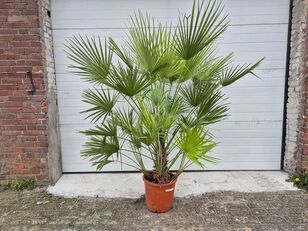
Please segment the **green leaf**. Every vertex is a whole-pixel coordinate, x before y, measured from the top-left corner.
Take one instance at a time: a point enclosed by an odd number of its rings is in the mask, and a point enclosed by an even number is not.
[[[95,37],[89,38],[87,36],[83,37],[80,35],[69,39],[65,45],[67,49],[68,58],[72,60],[76,64],[68,66],[71,68],[75,74],[82,76],[88,81],[95,84],[104,84],[106,77],[108,76],[112,60],[112,52],[109,48],[106,41],[103,43],[99,37],[96,39]]]
[[[131,110],[127,111],[123,110],[116,110],[114,114],[114,119],[117,124],[122,130],[126,131],[127,134],[131,134],[133,132],[134,126],[134,122],[135,118],[133,116],[133,111]]]
[[[82,156],[89,159],[93,164],[95,166],[97,166],[97,170],[98,170],[102,169],[105,165],[112,162],[114,160],[110,160],[113,154],[119,153],[118,152],[120,148],[119,146],[116,138],[108,139],[105,137],[99,137],[95,136],[95,137],[92,136],[89,141],[87,141],[81,153]]]
[[[183,98],[189,105],[193,107],[197,107],[199,105],[204,101],[206,97],[210,97],[214,92],[217,88],[214,84],[212,84],[205,82],[198,81],[198,84],[191,83],[190,85],[183,86],[180,93]],[[205,85],[204,86],[204,87],[201,87],[201,84]],[[209,89],[205,89],[205,86],[208,88]]]
[[[238,80],[248,74],[251,74],[257,77],[254,73],[253,70],[260,65],[260,63],[265,59],[263,58],[257,62],[253,64],[249,64],[239,65],[233,67],[229,67],[222,71],[220,78],[220,82],[222,86],[227,86]]]
[[[109,90],[86,90],[83,95],[83,99],[82,101],[90,104],[94,106],[93,107],[82,112],[82,113],[86,113],[89,114],[86,118],[92,117],[92,122],[95,122],[102,118],[104,118],[112,112],[112,110],[116,103],[119,95],[115,94],[111,95]]]
[[[110,47],[113,52],[131,69],[135,68],[134,67],[134,64],[131,56],[127,50],[123,47],[120,48],[112,38],[109,38]]]
[[[105,84],[116,91],[130,97],[137,95],[139,93],[144,90],[152,84],[151,80],[144,75],[138,72],[137,68],[133,69],[125,68],[122,65],[118,64],[120,65],[116,68],[114,67],[106,80]]]
[[[217,92],[205,98],[203,102],[200,104],[198,109],[196,113],[196,117],[195,124],[198,125],[207,125],[211,124],[216,123],[224,119],[228,116],[228,112],[229,108],[228,108],[227,104],[223,103],[224,99],[222,94],[219,92]]]
[[[204,49],[204,48],[212,43],[226,30],[228,23],[226,20],[227,16],[221,16],[224,8],[221,2],[214,1],[210,1],[205,6],[205,1],[202,1],[201,3],[194,1],[193,7],[191,13],[188,15],[185,14],[179,17],[179,23],[177,26],[174,38],[175,46],[175,53],[184,60],[188,60],[192,58]]]
[[[189,106],[192,107],[191,112],[187,115],[182,115],[181,122],[182,126],[187,127],[191,127],[210,124],[215,123],[222,120],[227,116],[228,108],[224,101],[224,96],[219,90],[219,86],[216,82],[206,81],[202,81],[195,78],[193,84],[184,86],[181,91],[181,95]]]
[[[130,20],[131,27],[129,30],[129,36],[130,34],[128,45],[131,51],[134,55],[135,61],[141,72],[153,78],[171,82],[178,78],[181,65],[180,60],[174,55],[172,39],[172,28],[159,22],[156,23],[148,14],[144,15],[139,10]]]
[[[204,165],[203,161],[214,162],[215,158],[207,156],[207,153],[213,149],[216,145],[216,143],[214,143],[209,139],[211,138],[207,138],[207,133],[205,133],[202,129],[196,128],[191,128],[193,129],[183,130],[180,135],[180,136],[177,140],[177,145],[180,151],[182,151],[185,155],[188,158],[194,163],[202,167],[204,167]]]
[[[88,136],[102,136],[104,137],[109,136],[116,137],[117,135],[117,127],[114,122],[113,122],[110,120],[106,121],[105,122],[105,123],[100,126],[96,125],[95,128],[79,132],[81,133]]]
[[[168,100],[166,91],[164,91],[163,87],[159,85],[156,85],[151,89],[147,95],[150,100],[153,104],[153,105],[157,107],[164,108],[168,105],[169,101]]]
[[[207,57],[207,59],[203,60],[200,68],[199,73],[196,77],[196,79],[207,81],[211,81],[214,79],[215,79],[220,76],[221,72],[231,63],[231,60],[233,56],[233,53],[231,53],[224,57]]]

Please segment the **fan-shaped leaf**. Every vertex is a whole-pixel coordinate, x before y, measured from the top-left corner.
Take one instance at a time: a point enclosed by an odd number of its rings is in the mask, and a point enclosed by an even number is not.
[[[83,37],[81,35],[75,36],[67,41],[66,47],[68,56],[75,64],[69,66],[73,71],[75,73],[79,75],[84,77],[88,81],[97,84],[104,84],[105,80],[109,73],[110,68],[112,59],[112,52],[109,48],[106,41],[103,43],[99,37],[95,38],[96,37],[88,38],[87,36]]]
[[[185,60],[189,60],[203,50],[207,46],[213,42],[226,30],[228,23],[226,20],[226,16],[221,16],[224,8],[221,2],[214,1],[210,0],[206,5],[204,0],[201,3],[194,1],[193,7],[191,13],[188,15],[185,14],[179,17],[179,23],[177,26],[174,38],[175,45],[175,51],[178,56]]]
[[[83,95],[83,99],[82,101],[90,104],[94,106],[93,107],[82,112],[83,113],[85,113],[90,114],[85,118],[87,118],[91,117],[93,122],[97,121],[101,118],[105,118],[106,115],[110,114],[117,101],[118,97],[117,93],[112,95],[111,94],[109,90],[86,90]]]
[[[221,72],[220,82],[222,86],[227,86],[238,80],[248,74],[251,74],[257,77],[254,73],[253,71],[256,67],[260,65],[260,63],[265,59],[263,58],[254,64],[249,64],[239,65],[232,67],[227,68]]]
[[[178,147],[184,154],[189,159],[196,164],[204,168],[204,163],[203,165],[202,161],[211,159],[207,155],[207,153],[213,149],[216,145],[216,143],[214,143],[208,138],[206,133],[202,130],[198,128],[191,128],[193,129],[183,130],[178,139],[177,138]]]

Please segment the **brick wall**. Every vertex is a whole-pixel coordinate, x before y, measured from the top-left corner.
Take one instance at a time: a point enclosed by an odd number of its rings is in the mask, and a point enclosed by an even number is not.
[[[50,15],[50,0],[0,0],[0,7],[0,180],[6,180],[29,177],[33,177],[41,182],[55,182],[61,174],[60,145],[58,126],[58,118],[56,96],[56,88],[52,47],[52,39]],[[308,0],[294,0],[291,39],[291,53],[288,92],[285,159],[284,166],[285,170],[290,171],[308,169],[308,86],[307,79],[308,51],[307,26]],[[30,77],[25,75],[27,71],[31,71],[36,91],[32,92]]]
[[[50,0],[39,0],[40,19],[40,23],[42,46],[42,56],[44,68],[44,73],[47,87],[46,91],[48,107],[48,155],[49,177],[50,182],[54,183],[58,180],[62,173],[62,168],[60,150],[60,137],[59,133],[58,112],[57,100],[56,85],[55,68],[53,52],[52,28],[51,21]]]
[[[45,182],[50,181],[50,174],[48,164],[49,157],[48,152],[49,148],[48,111],[48,84],[47,67],[51,73],[51,69],[52,64],[48,64],[46,57],[48,55],[52,58],[51,54],[46,55],[45,37],[44,32],[49,31],[46,28],[44,17],[48,17],[46,7],[47,1],[27,0],[1,0],[0,3],[0,180],[8,180],[28,177],[32,177],[41,182]],[[33,93],[30,77],[25,74],[29,71],[32,73],[33,81],[36,90]]]
[[[299,34],[301,34],[300,39],[299,49],[301,49],[301,52],[299,68],[299,74],[302,80],[301,82],[302,86],[301,98],[301,106],[300,117],[299,124],[300,122],[299,135],[299,147],[296,158],[297,160],[297,169],[301,171],[308,171],[308,78],[308,36],[307,38],[308,32],[308,0],[304,0],[302,3],[302,14],[300,14],[300,22]]]
[[[286,129],[286,143],[284,167],[285,170],[291,172],[296,170],[303,170],[308,168],[308,108],[307,63],[307,58],[308,54],[307,45],[308,41],[307,36],[307,29],[308,21],[307,17],[308,11],[308,0],[293,0],[292,16],[292,20],[290,52],[290,65],[289,69],[288,92],[287,114]]]

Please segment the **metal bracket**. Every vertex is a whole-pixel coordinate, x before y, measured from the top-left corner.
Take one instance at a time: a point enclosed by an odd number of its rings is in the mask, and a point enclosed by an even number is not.
[[[31,71],[27,71],[25,75],[25,76],[30,78],[31,85],[32,87],[31,91],[30,91],[32,95],[35,93],[36,89],[35,87],[33,78],[32,73]]]

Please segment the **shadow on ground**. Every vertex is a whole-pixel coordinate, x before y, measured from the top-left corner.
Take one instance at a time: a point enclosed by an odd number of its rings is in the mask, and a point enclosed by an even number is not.
[[[0,230],[83,230],[163,230],[220,230],[267,230],[308,230],[308,193],[301,191],[288,191],[272,193],[239,193],[231,192],[209,193],[196,197],[176,199],[173,210],[164,214],[154,214],[149,212],[144,205],[144,198],[137,199],[113,199],[91,198],[76,198],[72,199],[56,197],[46,193],[44,188],[39,188],[34,190],[17,192],[11,191],[0,191]]]

